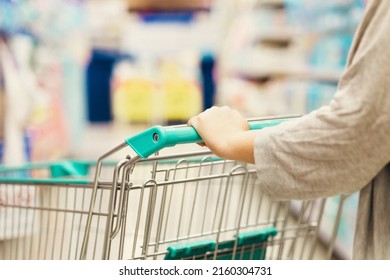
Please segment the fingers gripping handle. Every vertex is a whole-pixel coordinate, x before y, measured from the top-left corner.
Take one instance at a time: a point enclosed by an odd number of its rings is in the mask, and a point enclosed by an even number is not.
[[[178,144],[197,143],[202,142],[202,139],[194,128],[190,126],[176,127],[172,127],[154,126],[136,135],[125,140],[126,143],[142,158],[146,158],[158,151],[164,148],[174,146]],[[277,125],[287,119],[275,119],[273,120],[266,120],[249,122],[250,130],[256,130]]]

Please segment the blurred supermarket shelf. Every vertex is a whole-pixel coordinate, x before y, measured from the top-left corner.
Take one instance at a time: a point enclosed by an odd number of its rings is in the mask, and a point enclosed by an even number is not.
[[[286,0],[258,0],[256,1],[258,5],[273,5],[277,6],[284,5],[285,1]]]

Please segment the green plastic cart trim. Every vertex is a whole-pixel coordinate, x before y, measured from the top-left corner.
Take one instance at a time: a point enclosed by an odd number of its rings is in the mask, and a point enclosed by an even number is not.
[[[91,184],[91,180],[75,179],[50,178],[46,179],[47,178],[30,178],[24,177],[26,178],[0,178],[0,184],[22,184],[31,185],[35,184],[54,185],[86,185]]]
[[[10,183],[17,184],[15,183],[36,184],[80,184],[84,185],[90,183],[90,180],[80,178],[88,175],[89,170],[90,166],[95,165],[95,162],[83,161],[78,161],[64,160],[66,161],[52,162],[30,163],[18,166],[0,166],[0,183]],[[22,174],[18,174],[18,177],[11,177],[6,173],[17,172],[26,172],[38,169],[46,169],[50,170],[50,178],[32,178]],[[62,178],[64,177],[74,177],[72,178]]]
[[[18,166],[0,166],[0,174],[5,173],[21,171],[30,171],[36,169],[50,169],[51,178],[63,177],[68,176],[84,176],[88,174],[89,168],[94,163],[86,161],[82,161],[64,160],[65,161],[51,162],[47,162],[29,163]]]
[[[273,237],[277,235],[277,232],[276,228],[272,227],[259,231],[251,232],[247,232],[239,234],[237,238],[239,247],[240,246],[253,245],[253,244],[260,243],[267,241],[270,236],[272,236]]]
[[[239,234],[235,240],[230,240],[219,243],[217,247],[217,243],[214,241],[202,241],[185,244],[178,244],[167,248],[168,253],[166,254],[164,259],[167,260],[192,259],[192,258],[199,259],[204,259],[205,254],[210,253],[205,259],[210,259],[213,255],[213,251],[217,248],[217,260],[229,260],[233,259],[233,249],[237,243],[234,259],[239,260],[258,260],[265,259],[266,253],[266,248],[263,244],[268,241],[269,237],[273,237],[277,235],[277,230],[273,227],[257,231],[243,233]]]
[[[63,161],[65,162],[61,162],[58,164],[54,164],[50,166],[51,176],[53,178],[69,176],[84,176],[88,175],[90,164],[85,162],[67,161]]]
[[[173,246],[168,247],[168,252],[165,256],[164,260],[176,260],[185,258],[189,258],[193,256],[202,255],[214,250],[216,244],[214,241],[210,241],[206,240],[208,241],[201,241],[194,243],[184,244],[180,244]]]

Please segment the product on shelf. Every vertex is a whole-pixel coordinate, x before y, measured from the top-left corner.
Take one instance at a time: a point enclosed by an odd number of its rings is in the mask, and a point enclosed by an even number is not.
[[[122,61],[121,63],[117,64],[114,73],[112,84],[111,94],[113,115],[115,121],[118,121],[123,123],[138,122],[151,123],[158,107],[161,103],[157,102],[154,106],[154,100],[158,98],[156,89],[153,81],[145,76],[140,75],[135,70],[131,62]]]
[[[185,72],[178,63],[171,59],[163,58],[158,64],[157,61],[151,62],[153,66],[143,65],[150,62],[133,62],[123,61],[117,64],[114,73],[112,85],[112,98],[114,119],[121,122],[168,123],[185,121],[201,111],[202,103],[201,91],[197,81],[184,73]]]

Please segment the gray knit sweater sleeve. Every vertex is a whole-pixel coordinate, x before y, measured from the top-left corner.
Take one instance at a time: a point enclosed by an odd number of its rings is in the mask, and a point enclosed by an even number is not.
[[[350,53],[346,69],[340,81],[339,86],[334,98],[329,105],[321,108],[301,118],[287,122],[278,126],[260,131],[255,141],[254,153],[257,171],[263,190],[273,198],[278,200],[291,199],[309,199],[356,191],[364,187],[390,160],[390,1],[380,1],[371,0],[356,34]]]

